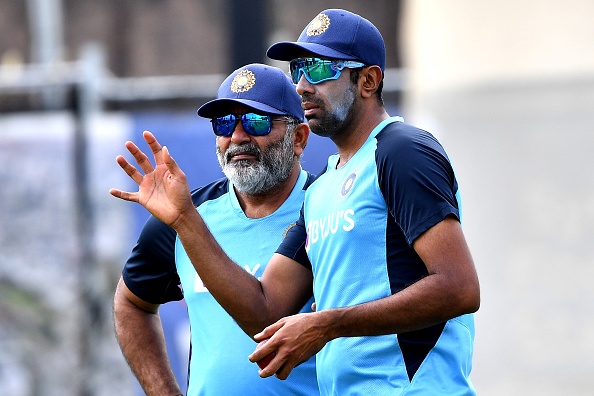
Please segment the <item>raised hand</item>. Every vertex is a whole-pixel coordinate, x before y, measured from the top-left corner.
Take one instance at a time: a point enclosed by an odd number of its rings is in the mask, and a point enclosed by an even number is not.
[[[115,159],[120,166],[139,186],[138,192],[127,192],[113,188],[108,192],[115,197],[128,201],[140,203],[154,216],[166,224],[173,226],[187,210],[195,210],[193,205],[187,180],[184,173],[170,155],[166,147],[162,147],[151,132],[145,131],[143,136],[154,156],[155,168],[148,157],[131,141],[126,142],[125,146],[132,155],[144,174],[140,172],[121,155]]]

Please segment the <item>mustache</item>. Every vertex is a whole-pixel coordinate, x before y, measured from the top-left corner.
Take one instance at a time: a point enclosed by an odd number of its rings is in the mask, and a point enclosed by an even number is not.
[[[320,99],[313,96],[310,94],[306,93],[301,95],[302,100],[301,103],[303,106],[306,102],[311,103],[312,103],[318,106],[321,106],[323,102]]]
[[[248,143],[249,144],[229,146],[225,154],[226,161],[229,161],[232,157],[236,155],[243,154],[253,155],[257,156],[258,160],[261,160],[261,150],[257,145]]]

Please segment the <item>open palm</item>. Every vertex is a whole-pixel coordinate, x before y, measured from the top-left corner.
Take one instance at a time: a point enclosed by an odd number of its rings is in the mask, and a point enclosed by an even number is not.
[[[195,210],[191,198],[186,176],[170,155],[166,147],[162,147],[151,132],[145,131],[142,135],[153,153],[155,164],[154,168],[146,154],[139,149],[133,142],[128,141],[125,146],[132,155],[143,173],[139,171],[122,156],[118,156],[116,161],[131,179],[138,184],[139,188],[138,192],[127,192],[117,189],[110,189],[110,194],[121,199],[133,202],[137,202],[144,206],[151,214],[166,224],[173,226],[183,213],[188,210]]]

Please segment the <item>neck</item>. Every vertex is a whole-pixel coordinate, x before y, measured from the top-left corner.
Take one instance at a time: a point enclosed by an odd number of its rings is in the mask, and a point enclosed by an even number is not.
[[[284,203],[291,193],[299,177],[301,167],[297,162],[288,179],[278,184],[271,190],[258,194],[249,194],[241,192],[236,189],[235,190],[239,203],[247,218],[261,218],[269,215],[273,213]]]

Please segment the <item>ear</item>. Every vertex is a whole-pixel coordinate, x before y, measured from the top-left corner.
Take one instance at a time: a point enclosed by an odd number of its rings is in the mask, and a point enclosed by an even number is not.
[[[307,144],[310,132],[309,127],[307,123],[301,123],[296,125],[293,133],[294,151],[295,156],[301,156]]]
[[[374,66],[369,66],[363,69],[360,74],[361,91],[361,95],[366,98],[374,96],[383,78],[383,74],[381,68],[376,65],[372,65]]]

